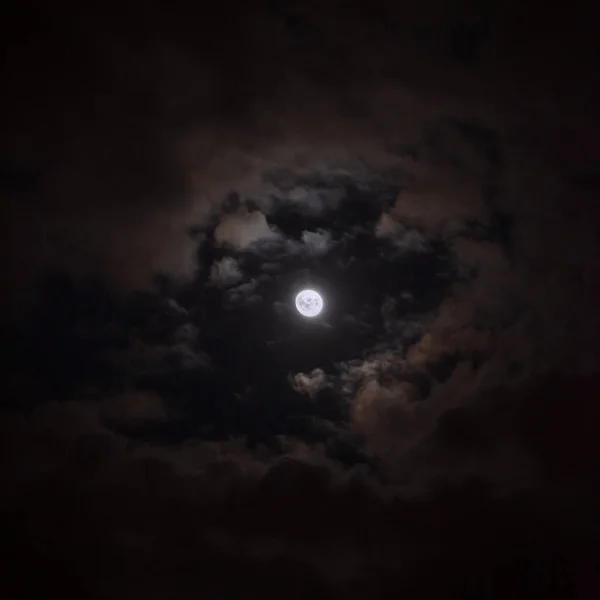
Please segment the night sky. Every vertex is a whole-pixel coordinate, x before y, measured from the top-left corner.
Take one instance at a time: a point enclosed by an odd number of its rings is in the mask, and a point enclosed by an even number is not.
[[[577,1],[554,7],[535,2],[274,0],[206,5],[179,0],[161,3],[111,2],[81,4],[14,2],[1,22],[0,199],[0,335],[4,369],[0,406],[0,592],[6,599],[53,597],[68,599],[436,598],[471,599],[597,598],[600,593],[600,310],[600,52],[597,10]],[[326,307],[316,318],[304,318],[294,307],[295,294],[308,287],[321,293]]]

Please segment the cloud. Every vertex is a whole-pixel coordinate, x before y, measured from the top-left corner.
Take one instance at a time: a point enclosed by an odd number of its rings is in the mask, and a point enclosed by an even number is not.
[[[400,223],[393,218],[389,213],[382,213],[380,218],[376,225],[375,230],[375,236],[383,238],[388,237],[392,237],[402,232],[403,228]]]
[[[174,343],[170,344],[147,343],[136,337],[130,338],[128,347],[124,350],[119,350],[112,352],[110,358],[115,366],[132,376],[157,376],[181,370],[210,369],[212,364],[210,357],[203,351],[195,349],[193,343],[194,329],[182,327],[176,331]]]
[[[408,230],[401,223],[388,213],[382,213],[380,218],[375,227],[375,236],[378,238],[388,239],[392,241],[395,247],[403,250],[415,252],[422,252],[428,250],[428,245],[423,235],[414,229]]]
[[[236,260],[231,257],[224,257],[223,259],[214,262],[211,267],[210,278],[212,283],[224,287],[230,286],[240,282],[243,278],[243,274]]]
[[[306,394],[314,398],[320,391],[331,385],[327,376],[322,369],[317,368],[309,373],[298,373],[288,376],[293,389],[302,394]]]
[[[321,215],[327,212],[336,210],[339,206],[344,194],[343,190],[338,189],[324,190],[316,190],[308,186],[295,186],[287,194],[284,192],[283,197],[296,206],[302,213],[310,215]]]
[[[505,388],[496,388],[485,393],[478,389],[470,364],[462,363],[457,366],[449,379],[443,383],[434,383],[430,396],[424,400],[416,386],[401,380],[390,380],[385,385],[374,379],[367,380],[357,391],[352,402],[351,423],[353,430],[365,439],[367,455],[378,462],[383,477],[390,483],[394,482],[403,493],[409,495],[426,493],[440,482],[459,482],[474,478],[486,481],[496,490],[509,491],[534,487],[540,484],[538,467],[523,442],[513,430],[516,426],[515,413],[501,404],[512,394]]]
[[[268,241],[278,239],[279,235],[269,226],[263,213],[259,211],[252,211],[254,212],[228,215],[223,218],[215,230],[214,235],[218,244],[228,244],[239,250],[245,249],[261,241]]]
[[[280,260],[284,260],[291,257],[314,258],[326,255],[334,247],[337,242],[332,239],[332,233],[324,229],[319,229],[315,231],[306,230],[301,233],[300,240],[289,238],[281,237],[268,247],[270,251],[277,249]]]
[[[389,371],[396,369],[401,362],[402,352],[400,349],[387,348],[379,352],[374,352],[370,354],[364,359],[356,359],[336,364],[342,386],[341,390],[343,394],[353,394],[359,386],[387,375]]]
[[[558,97],[566,89],[569,103],[578,95],[556,75],[557,88],[519,68],[494,69],[501,56],[513,60],[496,36],[491,36],[492,50],[467,72],[423,61],[408,69],[406,61],[421,50],[410,24],[420,19],[412,13],[397,21],[384,14],[376,26],[351,9],[343,23],[325,5],[319,14],[279,7],[267,16],[253,15],[235,38],[235,51],[228,54],[229,41],[213,53],[226,67],[201,65],[183,42],[167,52],[110,50],[103,39],[92,41],[108,73],[89,89],[105,89],[98,123],[79,117],[97,109],[97,94],[86,100],[85,81],[64,82],[57,71],[48,71],[58,100],[52,124],[41,118],[50,101],[23,116],[24,107],[2,111],[17,123],[5,138],[7,154],[40,154],[24,161],[37,166],[43,188],[33,199],[2,189],[11,270],[1,279],[8,290],[58,267],[81,279],[98,277],[119,291],[148,287],[157,272],[177,281],[195,277],[199,240],[189,229],[207,227],[209,217],[218,221],[214,240],[241,250],[271,245],[296,256],[324,255],[331,247],[333,237],[316,218],[297,243],[278,235],[267,219],[270,192],[305,215],[318,217],[338,208],[346,190],[297,182],[296,174],[341,172],[353,181],[393,165],[404,172],[394,207],[381,215],[374,232],[407,249],[421,249],[427,240],[444,239],[465,276],[426,318],[406,316],[401,300],[382,306],[383,333],[363,357],[338,365],[344,405],[349,407],[352,428],[365,438],[373,463],[381,462],[388,481],[409,480],[422,491],[435,476],[458,480],[474,474],[506,486],[522,462],[506,429],[496,441],[493,424],[503,422],[502,410],[485,401],[485,394],[500,383],[519,387],[548,369],[593,371],[597,360],[598,318],[596,211],[580,192],[562,179],[594,155],[576,130],[594,130],[581,110],[571,112]],[[252,462],[233,450],[228,455],[237,468],[224,467],[210,452],[227,454],[223,444],[209,447],[200,443],[195,448],[153,449],[159,460],[211,475],[189,483],[151,463],[136,462],[131,486],[116,477],[118,493],[96,482],[89,495],[114,500],[112,506],[154,506],[167,522],[171,537],[151,532],[148,563],[138,555],[132,563],[152,579],[137,585],[160,586],[148,564],[169,565],[169,541],[200,520],[191,488],[236,489],[239,500],[226,504],[228,523],[219,523],[229,563],[239,537],[229,532],[242,510],[251,507],[259,526],[274,532],[272,545],[255,534],[240,545],[248,555],[286,557],[303,565],[316,546],[301,547],[300,515],[324,514],[309,531],[314,536],[339,522],[342,533],[350,524],[368,537],[378,526],[373,514],[388,514],[372,495],[344,491],[338,504],[296,464],[273,476],[267,490],[257,491],[240,473]],[[525,420],[531,450],[556,478],[591,464],[593,443],[578,445],[578,421],[590,409],[568,406],[559,398],[552,410],[562,417],[551,420],[555,441],[565,439],[556,456],[548,433],[536,440],[550,408],[541,401]],[[118,363],[133,377],[205,366],[209,360],[197,347],[199,332],[188,322],[161,344],[134,338]],[[81,436],[80,454],[101,454],[87,436],[100,434],[103,426],[91,403],[50,407],[38,416],[59,439],[56,463],[71,464],[59,454],[74,455],[65,439]],[[278,61],[290,65],[299,43],[311,57],[321,36],[341,45],[348,69],[327,53],[310,62],[335,75],[332,85],[313,85],[311,67],[270,87]],[[210,275],[225,286],[241,282],[227,296],[233,305],[262,301],[259,279],[244,282],[230,261],[222,260]],[[25,472],[53,446],[21,423],[22,439],[14,441]],[[145,413],[162,420],[159,400],[126,397],[105,410],[132,420]],[[257,198],[262,211],[219,216],[220,202],[234,187],[242,198]],[[520,83],[541,89],[538,95],[519,94],[521,103],[534,107],[527,119],[499,106]],[[425,512],[421,530],[396,562],[407,564],[415,547],[428,544],[427,522],[450,504],[447,500]],[[326,382],[324,371],[311,371],[292,376],[297,390],[313,394]],[[21,87],[15,73],[38,73],[48,44],[40,44],[28,68],[13,68],[6,97]],[[495,214],[504,211],[515,223],[503,239],[480,239],[493,234]],[[233,37],[171,28],[184,38],[218,45]],[[457,366],[445,382],[436,381],[432,370],[447,356],[456,357]],[[227,69],[241,56],[253,64],[232,87]],[[450,38],[441,15],[426,37],[446,43]],[[266,181],[276,168],[289,170],[291,183]],[[391,156],[383,147],[400,139],[404,154]],[[410,532],[409,510],[403,505],[396,516]],[[273,573],[290,574],[281,563],[267,566],[273,584]],[[276,524],[282,506],[290,511],[289,522]],[[269,39],[268,61],[254,60]],[[475,452],[482,435],[494,450]],[[290,480],[292,490],[284,504],[277,499]],[[582,392],[565,386],[563,398],[578,397]],[[380,565],[381,557],[366,552],[368,565]],[[130,539],[145,540],[144,525],[139,526]],[[565,74],[564,61],[544,61]],[[538,51],[560,52],[553,40]],[[423,394],[418,378],[427,380],[432,392]],[[456,515],[468,514],[468,505],[460,502]],[[369,53],[356,40],[372,40]],[[406,76],[406,85],[396,84],[397,72]],[[64,99],[82,99],[66,109]],[[558,466],[566,453],[569,470]],[[460,447],[471,441],[469,457]],[[335,542],[323,548],[350,547]],[[158,497],[171,492],[177,501]]]
[[[331,233],[324,230],[320,230],[316,231],[302,231],[302,240],[306,253],[312,256],[320,256],[327,253],[333,245]]]
[[[551,32],[532,46],[527,8],[513,2],[492,22],[475,6],[448,9],[435,2],[404,9],[400,19],[383,3],[373,2],[367,20],[361,7],[348,7],[343,20],[327,1],[317,10],[273,1],[266,10],[218,8],[211,22],[181,21],[180,6],[145,12],[142,26],[127,7],[118,32],[110,16],[94,15],[82,29],[79,15],[54,7],[42,34],[32,33],[3,69],[1,180],[3,317],[12,324],[7,305],[22,307],[20,290],[47,308],[37,284],[58,270],[80,282],[97,281],[120,293],[153,288],[156,274],[165,275],[170,308],[159,308],[151,332],[128,330],[130,345],[114,356],[118,377],[101,377],[104,387],[124,388],[56,401],[68,376],[88,373],[74,362],[103,342],[58,319],[25,320],[35,343],[52,326],[60,332],[46,345],[30,344],[43,358],[17,364],[23,384],[10,390],[23,412],[0,415],[3,535],[5,596],[38,597],[40,587],[64,597],[197,597],[281,596],[290,597],[435,597],[491,594],[536,597],[595,593],[597,444],[599,304],[597,189],[583,190],[578,173],[593,173],[597,127],[589,66],[595,35],[579,35],[566,54]],[[353,327],[330,330],[345,345],[348,332],[377,337],[337,366],[339,380],[311,364],[290,376],[293,389],[309,395],[339,383],[342,395],[290,406],[289,385],[259,400],[274,402],[263,413],[255,396],[231,402],[229,391],[186,389],[194,415],[203,411],[249,433],[251,439],[201,440],[193,418],[179,424],[172,400],[131,386],[131,379],[169,375],[176,382],[184,369],[206,369],[211,362],[203,350],[203,300],[195,279],[212,225],[216,244],[257,252],[259,262],[273,249],[285,278],[285,259],[324,256],[334,245],[334,233],[325,229],[349,194],[346,187],[395,201],[384,213],[378,203],[368,229],[403,253],[446,244],[459,275],[446,296],[425,315],[407,313],[422,296],[402,300],[398,286],[384,302],[366,302],[381,323],[361,314],[341,317]],[[208,275],[225,287],[230,308],[271,300],[258,275],[223,258]],[[273,225],[280,203],[307,221],[299,241],[286,238]],[[144,426],[170,443],[145,442],[111,431],[112,421]],[[543,13],[556,23],[541,30],[582,31],[571,9]],[[60,307],[69,316],[105,308],[98,294]],[[221,215],[222,201],[232,192],[261,209]],[[400,174],[388,188],[368,183],[389,168]],[[536,384],[548,371],[578,373],[584,369],[591,377],[554,377]],[[63,51],[83,28],[87,42]],[[336,222],[335,235],[346,241],[354,234]],[[381,485],[353,467],[361,459]],[[119,319],[121,305],[107,308],[104,320]],[[27,345],[19,330],[6,344]],[[24,564],[36,577],[16,579]],[[444,378],[435,371],[446,360],[450,365]],[[290,306],[275,301],[275,310],[283,314]],[[475,60],[466,69],[465,46]],[[425,280],[417,268],[414,290]],[[319,420],[301,412],[318,408]],[[288,438],[274,440],[281,426]]]
[[[262,298],[259,294],[255,293],[260,282],[259,279],[252,279],[249,281],[241,284],[227,290],[225,298],[228,307],[231,308],[242,305],[254,305],[262,303]]]
[[[178,304],[176,300],[169,298],[167,301],[168,308],[174,312],[180,315],[184,316],[188,316],[188,312],[185,308]]]
[[[167,418],[167,412],[165,404],[163,400],[156,392],[132,390],[118,393],[102,401],[99,411],[102,417],[122,422],[134,422],[164,420]]]
[[[65,593],[76,572],[81,593],[93,592],[119,598],[132,592],[165,594],[176,579],[179,593],[195,594],[200,583],[197,565],[214,567],[201,573],[203,589],[230,596],[249,590],[287,590],[294,578],[327,597],[362,598],[364,589],[408,593],[417,588],[428,597],[439,597],[449,589],[489,590],[488,576],[513,563],[517,574],[503,572],[503,585],[540,592],[556,583],[556,555],[565,569],[565,586],[576,586],[578,569],[593,569],[593,561],[582,562],[581,548],[593,550],[598,542],[588,524],[593,523],[595,502],[576,484],[597,474],[594,418],[596,391],[587,379],[546,380],[509,404],[519,410],[504,410],[506,398],[480,399],[463,408],[442,411],[431,421],[433,438],[425,437],[419,452],[434,482],[427,493],[404,493],[402,484],[377,485],[358,470],[350,472],[314,449],[291,442],[286,447],[295,454],[260,459],[242,440],[215,442],[193,440],[174,446],[149,445],[125,440],[92,427],[73,427],[73,403],[52,405],[27,417],[3,414],[0,425],[3,443],[14,458],[12,470],[4,460],[0,465],[5,491],[0,501],[11,528],[2,541],[8,557],[37,567],[37,580]],[[447,470],[468,443],[474,463],[460,463],[466,473],[476,473],[478,459],[490,466],[505,451],[495,446],[504,427],[511,428],[545,469],[535,488],[500,494],[476,476],[459,483],[435,483],[436,469]],[[370,383],[362,393],[355,417],[357,425],[389,432],[388,444],[415,444],[414,425],[424,404]],[[119,558],[142,568],[145,575],[112,570],[95,550],[108,546]],[[79,559],[66,570],[60,562],[43,569],[50,553],[76,552]],[[566,402],[572,407],[574,397],[591,426],[583,432],[577,419],[564,419]],[[517,576],[524,561],[538,570],[534,584]],[[234,565],[243,582],[211,573]],[[540,407],[551,400],[550,419],[539,419]],[[13,585],[10,569],[6,570],[1,585]],[[565,441],[556,453],[556,436]],[[516,460],[505,466],[522,468]],[[408,569],[397,570],[401,561]]]

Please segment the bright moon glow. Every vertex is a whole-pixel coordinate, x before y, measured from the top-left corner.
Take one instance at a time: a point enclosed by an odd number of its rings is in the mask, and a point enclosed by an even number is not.
[[[316,291],[307,289],[308,290],[303,290],[297,294],[295,301],[296,308],[304,317],[314,317],[321,313],[324,304],[321,296]]]

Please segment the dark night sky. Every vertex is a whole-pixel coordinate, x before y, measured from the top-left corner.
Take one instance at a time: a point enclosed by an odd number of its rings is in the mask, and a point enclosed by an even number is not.
[[[14,4],[0,26],[3,49],[0,124],[0,192],[2,224],[0,332],[5,365],[0,420],[0,591],[5,598],[215,598],[597,598],[600,591],[600,527],[594,507],[600,494],[599,263],[600,125],[596,10],[574,1],[552,9],[540,2],[269,1],[211,6],[177,0],[166,3]],[[320,290],[326,301],[324,313],[310,321],[297,314],[292,299],[303,286]]]

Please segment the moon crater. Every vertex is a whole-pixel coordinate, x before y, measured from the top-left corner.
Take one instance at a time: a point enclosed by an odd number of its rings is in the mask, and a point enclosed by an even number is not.
[[[298,293],[295,299],[295,304],[299,313],[306,317],[312,318],[320,314],[324,305],[323,299],[319,293],[313,290],[305,289]]]

